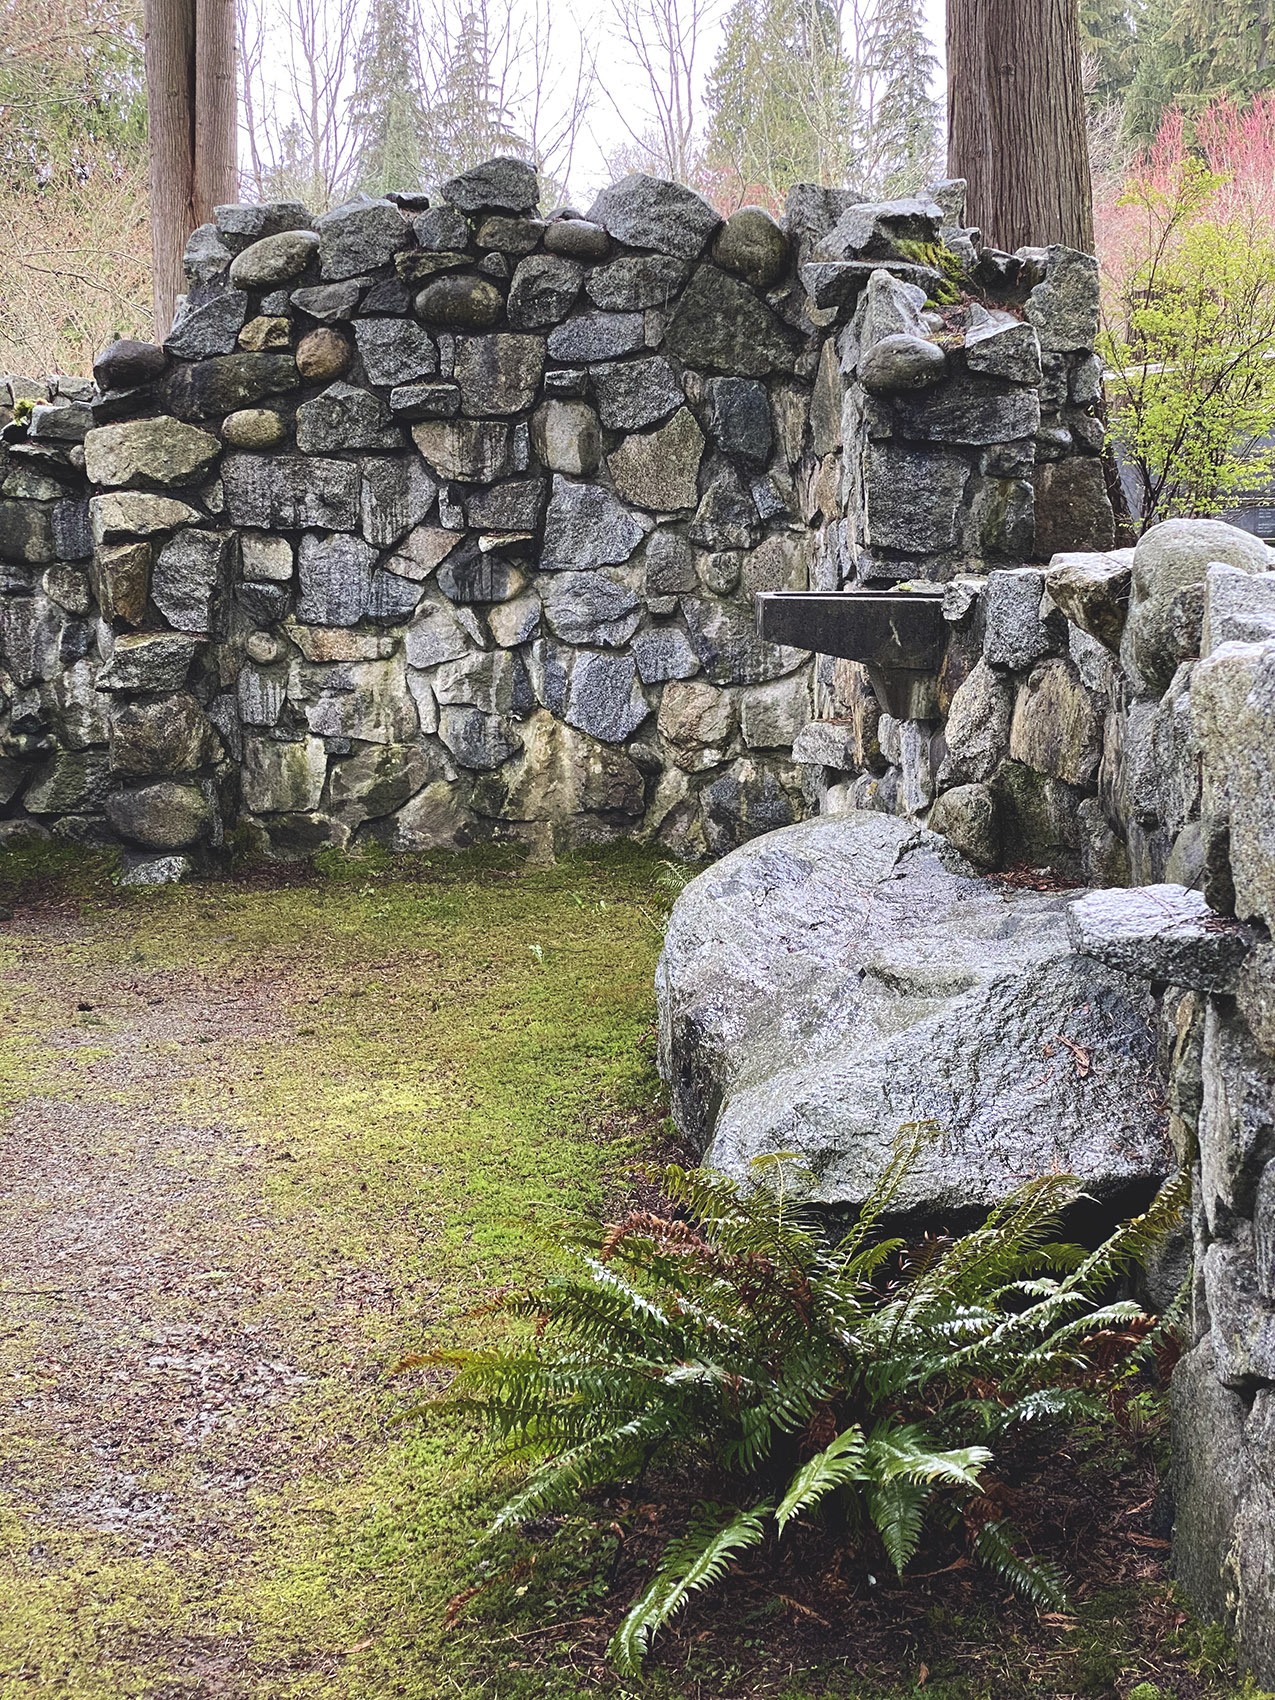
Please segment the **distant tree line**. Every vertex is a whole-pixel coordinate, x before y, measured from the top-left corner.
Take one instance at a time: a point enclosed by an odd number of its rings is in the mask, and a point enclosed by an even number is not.
[[[1125,136],[1141,147],[1153,142],[1166,111],[1178,107],[1189,116],[1207,109],[1220,95],[1245,103],[1275,87],[1275,11],[1269,0],[1081,0],[1082,47],[1088,60],[1090,100],[1096,104],[1123,103]]]
[[[255,195],[295,195],[319,210],[351,194],[421,189],[497,153],[512,153],[533,161],[551,186],[564,187],[595,90],[594,50],[588,37],[548,0],[240,0],[240,68],[245,174]]]
[[[923,0],[607,0],[609,11],[580,25],[558,0],[238,0],[242,167],[255,192],[290,185],[321,206],[344,194],[424,186],[499,149],[522,153],[563,189],[592,112],[610,103],[628,137],[616,160],[699,181],[725,201],[749,193],[775,201],[798,179],[853,184],[888,195],[916,187],[939,163],[943,133],[936,58],[926,33]],[[0,175],[13,188],[55,192],[60,182],[135,162],[147,140],[138,0],[0,0]],[[1201,111],[1222,93],[1244,102],[1275,85],[1275,10],[1268,0],[1078,0],[1087,94],[1094,108],[1121,102],[1126,136],[1148,144],[1168,108]],[[609,59],[627,57],[646,95],[635,111],[596,70],[603,33]],[[714,61],[705,64],[704,41],[716,23],[724,25]]]
[[[500,150],[532,159],[554,193],[565,192],[578,142],[594,109],[605,107],[625,138],[613,152],[614,170],[643,169],[691,182],[727,206],[748,198],[778,204],[796,180],[856,185],[885,195],[914,190],[940,166],[942,118],[937,61],[926,35],[922,0],[738,0],[724,9],[719,0],[611,0],[608,52],[628,60],[622,96],[612,76],[599,76],[597,36],[544,0],[241,0],[240,53],[248,172],[260,192],[295,192],[319,206],[349,192],[422,187]],[[722,42],[711,67],[704,64],[703,44],[711,24],[723,22]]]
[[[921,0],[878,0],[869,5],[828,0],[736,0],[727,15],[723,45],[709,75],[703,165],[724,200],[781,202],[789,186],[800,181],[853,185],[885,197],[914,192],[941,170],[942,107],[934,92],[939,66],[927,36]]]
[[[84,370],[93,350],[114,336],[148,322],[151,295],[148,214],[146,94],[142,50],[141,0],[0,0],[0,370],[33,374],[54,368]]]
[[[939,75],[920,0],[608,0],[575,16],[563,0],[237,0],[241,191],[250,196],[296,196],[319,210],[353,194],[426,187],[500,150],[535,162],[553,201],[578,177],[579,143],[601,119],[622,138],[607,161],[613,173],[636,168],[692,182],[726,210],[747,200],[778,207],[792,183],[808,179],[890,196],[916,189],[945,168]],[[0,0],[0,367],[83,366],[93,344],[146,325],[148,144],[140,0]],[[1275,87],[1275,27],[1270,0],[1077,0],[1094,166],[1119,190],[1133,149],[1150,145],[1166,112],[1182,109],[1188,128],[1222,95],[1242,106]],[[971,10],[975,0],[949,0],[949,13]]]

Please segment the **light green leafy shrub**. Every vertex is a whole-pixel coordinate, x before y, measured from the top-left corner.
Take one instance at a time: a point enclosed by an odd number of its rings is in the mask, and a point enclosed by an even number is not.
[[[501,1457],[531,1464],[530,1473],[498,1514],[497,1532],[575,1505],[591,1490],[640,1477],[651,1461],[701,1470],[705,1481],[730,1480],[730,1503],[703,1503],[616,1631],[609,1653],[620,1672],[636,1672],[655,1634],[695,1592],[719,1580],[738,1557],[837,1502],[852,1531],[876,1530],[890,1562],[902,1573],[932,1517],[956,1528],[964,1511],[975,1555],[1039,1604],[1062,1605],[1065,1581],[1055,1567],[1023,1553],[1011,1528],[976,1506],[995,1441],[1016,1424],[1096,1413],[1101,1376],[1090,1344],[1098,1333],[1148,1328],[1135,1303],[1110,1299],[1111,1286],[1164,1232],[1184,1202],[1181,1182],[1094,1252],[1058,1240],[1061,1215],[1080,1193],[1072,1178],[1049,1176],[1024,1186],[963,1238],[928,1238],[918,1247],[884,1233],[883,1216],[927,1128],[916,1128],[850,1232],[833,1239],[799,1198],[806,1176],[791,1157],[760,1159],[748,1188],[706,1170],[667,1169],[663,1182],[670,1214],[637,1213],[609,1226],[595,1222],[563,1232],[575,1266],[531,1292],[508,1294],[494,1308],[513,1324],[511,1336],[486,1349],[433,1353],[455,1376],[437,1405],[475,1414],[494,1437]]]
[[[1268,224],[1228,208],[1217,197],[1224,180],[1189,157],[1158,179],[1151,171],[1134,179],[1120,204],[1128,213],[1117,281],[1108,292],[1099,352],[1104,361],[1111,435],[1144,488],[1141,528],[1175,516],[1213,514],[1228,507],[1238,492],[1259,489],[1275,474],[1275,446],[1265,441],[1275,433],[1275,238]]]

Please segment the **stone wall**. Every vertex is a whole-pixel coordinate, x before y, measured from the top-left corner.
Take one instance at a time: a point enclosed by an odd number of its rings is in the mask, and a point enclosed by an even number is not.
[[[821,662],[823,715],[801,733],[793,750],[825,812],[861,806],[918,819],[949,837],[975,865],[987,868],[1041,867],[1094,886],[1144,885],[1164,880],[1199,888],[1222,853],[1208,835],[1197,701],[1191,693],[1201,659],[1224,642],[1224,631],[1258,629],[1259,617],[1229,610],[1266,607],[1275,589],[1275,553],[1251,534],[1216,521],[1179,520],[1151,529],[1135,549],[1058,553],[1048,565],[993,570],[984,577],[961,576],[948,585],[942,604],[949,635],[937,682],[938,716],[924,720],[893,719],[880,708],[864,667],[852,661]],[[1229,907],[1227,880],[1220,875],[1216,900]]]
[[[0,554],[0,819],[15,817],[17,830],[70,813],[63,796],[78,802],[91,796],[99,811],[109,782],[104,749],[107,733],[105,703],[95,690],[99,664],[91,618],[94,604],[87,568],[92,551],[82,440],[89,421],[90,381],[63,377],[43,382],[13,378],[0,382]],[[13,423],[15,403],[21,415],[34,414],[30,427]],[[74,788],[65,786],[72,765],[82,776]],[[63,758],[59,780],[56,757]]]
[[[1224,525],[1175,521],[1116,552],[1100,457],[1094,261],[1062,249],[998,255],[963,227],[961,185],[936,185],[932,198],[870,206],[848,192],[799,187],[781,224],[750,208],[725,221],[689,190],[636,176],[604,192],[589,214],[536,215],[535,177],[515,161],[494,161],[425,196],[358,202],[316,219],[293,203],[223,208],[187,249],[188,294],[165,346],[117,343],[97,363],[97,383],[8,381],[0,454],[0,839],[33,830],[125,846],[125,878],[147,881],[214,864],[231,840],[285,857],[370,836],[404,849],[505,834],[544,847],[642,835],[683,856],[714,854],[809,811],[880,810],[941,831],[980,868],[1047,867],[1107,891],[1074,907],[1076,946],[1156,991],[1174,1145],[1196,1169],[1194,1344],[1177,1378],[1178,1570],[1204,1607],[1234,1619],[1245,1654],[1275,1682],[1275,946],[1275,574],[1265,545]],[[862,666],[760,641],[750,605],[757,590],[938,582],[950,636],[925,719],[886,715]]]
[[[165,346],[117,343],[98,360],[96,393],[62,382],[2,432],[0,826],[124,842],[129,879],[159,878],[215,861],[228,842],[288,857],[370,835],[401,849],[500,835],[562,846],[635,834],[685,856],[712,854],[809,811],[814,799],[790,748],[812,713],[812,662],[804,652],[758,641],[751,606],[756,590],[979,572],[1032,558],[1034,505],[1053,537],[1058,480],[1095,491],[1093,262],[1061,251],[996,256],[961,226],[961,185],[938,185],[936,198],[871,206],[847,192],[798,188],[782,224],[750,208],[725,221],[688,189],[636,176],[604,192],[589,214],[537,215],[535,175],[510,160],[490,162],[426,196],[356,202],[315,219],[295,203],[227,207],[190,239],[187,295]]]
[[[1174,1383],[1179,1506],[1175,1548],[1180,1573],[1202,1605],[1233,1622],[1241,1648],[1267,1686],[1275,1685],[1275,949],[1269,941],[1275,926],[1275,579],[1210,564],[1205,593],[1203,658],[1189,679],[1175,673],[1173,684],[1189,698],[1192,730],[1201,755],[1200,852],[1204,890],[1213,907],[1249,923],[1249,951],[1229,972],[1211,983],[1203,975],[1175,1008],[1175,1089],[1185,1116],[1197,1115],[1199,1167],[1196,1172],[1194,1329],[1197,1342]]]
[[[1112,969],[1146,979],[1156,998],[1171,1142],[1194,1174],[1192,1347],[1175,1373],[1176,1571],[1204,1612],[1227,1621],[1262,1681],[1275,1684],[1275,944],[1275,552],[1249,533],[1215,521],[1175,520],[1151,529],[1133,550],[1059,555],[1048,565],[955,580],[944,601],[951,632],[941,677],[941,718],[920,723],[882,716],[860,666],[837,662],[828,704],[840,717],[810,724],[794,748],[826,813],[866,807],[928,823],[983,868],[1047,867],[1100,890],[1071,906],[1072,944]]]

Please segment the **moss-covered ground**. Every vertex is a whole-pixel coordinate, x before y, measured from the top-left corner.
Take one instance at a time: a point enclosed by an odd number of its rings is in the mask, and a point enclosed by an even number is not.
[[[41,850],[0,854],[0,903],[16,910],[0,939],[0,1700],[203,1700],[520,1700],[619,1695],[600,1652],[620,1605],[610,1594],[616,1543],[663,1513],[637,1501],[502,1550],[478,1544],[499,1491],[471,1433],[454,1423],[397,1421],[429,1381],[394,1369],[401,1356],[466,1337],[487,1294],[543,1270],[556,1253],[541,1228],[559,1213],[640,1191],[667,1138],[653,1062],[652,972],[671,880],[659,860],[628,851],[534,869],[500,854],[346,862],[147,892],[118,891],[108,862]],[[1246,1693],[1220,1640],[1192,1626],[1164,1579],[1156,1535],[1135,1536],[1107,1591],[1087,1586],[1072,1619],[1049,1623],[983,1595],[882,1589],[867,1602],[848,1589],[841,1622],[801,1604],[801,1576],[787,1595],[747,1578],[687,1616],[638,1687],[657,1699],[1024,1700],[1029,1696],[1210,1700]],[[1148,1524],[1138,1448],[1094,1468],[1108,1548]]]
[[[598,1203],[651,1148],[658,1117],[651,1039],[652,975],[661,918],[660,863],[627,855],[527,872],[501,858],[330,864],[322,874],[118,894],[105,868],[50,869],[47,852],[0,858],[0,899],[16,907],[0,955],[0,1088],[10,1118],[0,1152],[3,1264],[0,1271],[0,1694],[95,1697],[200,1693],[284,1696],[444,1695],[484,1691],[480,1653],[443,1629],[448,1597],[465,1585],[484,1507],[475,1504],[469,1436],[392,1421],[413,1388],[389,1372],[403,1352],[456,1338],[464,1314],[495,1287],[544,1268],[536,1215]]]

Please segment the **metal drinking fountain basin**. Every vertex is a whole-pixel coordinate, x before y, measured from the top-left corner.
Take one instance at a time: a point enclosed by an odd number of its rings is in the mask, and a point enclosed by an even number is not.
[[[932,719],[938,717],[938,680],[946,649],[948,627],[942,613],[944,586],[901,589],[854,589],[837,592],[760,592],[754,597],[757,632],[766,641],[860,662],[865,666],[882,709],[899,719]]]

